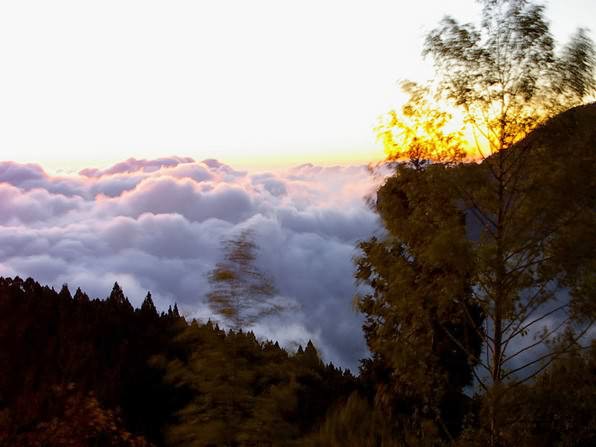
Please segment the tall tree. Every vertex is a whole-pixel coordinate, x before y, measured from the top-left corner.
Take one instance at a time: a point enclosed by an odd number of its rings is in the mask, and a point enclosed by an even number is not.
[[[224,260],[216,264],[215,268],[209,273],[209,280],[212,290],[206,295],[209,306],[213,312],[222,317],[236,330],[252,326],[261,318],[281,312],[284,308],[277,296],[277,292],[272,280],[255,266],[257,248],[251,230],[244,230],[237,237],[224,241]]]
[[[424,53],[434,58],[438,82],[415,92],[403,113],[379,129],[393,160],[410,159],[379,189],[376,206],[389,232],[386,240],[362,243],[363,254],[359,261],[359,278],[373,287],[374,293],[358,301],[361,309],[378,328],[372,332],[371,350],[399,359],[412,341],[432,337],[433,319],[420,320],[418,332],[410,330],[412,318],[434,308],[460,307],[458,314],[482,341],[482,356],[463,343],[456,328],[444,326],[449,313],[438,316],[442,333],[468,355],[477,383],[487,395],[488,414],[487,433],[491,445],[500,445],[500,429],[507,415],[500,411],[505,394],[531,378],[586,337],[594,318],[594,238],[589,229],[596,223],[594,217],[594,108],[573,109],[527,137],[529,133],[563,110],[581,103],[594,93],[594,48],[585,31],[580,29],[558,55],[544,15],[544,7],[525,0],[484,0],[480,25],[460,24],[449,16],[427,38]],[[460,164],[452,146],[463,133],[447,139],[434,137],[431,131],[423,131],[424,138],[404,138],[403,128],[413,128],[402,118],[424,109],[415,107],[431,96],[460,111],[472,137],[471,145],[482,161]],[[425,123],[432,125],[444,116],[430,108]],[[558,343],[557,349],[547,350],[546,345],[565,335],[569,343]],[[479,307],[484,318],[476,318],[468,306]],[[396,331],[404,336],[391,340]],[[420,135],[419,128],[409,134]]]
[[[178,421],[169,432],[170,442],[174,445],[269,445],[274,439],[281,440],[295,435],[283,418],[283,413],[278,406],[279,396],[284,396],[292,403],[293,397],[277,377],[269,377],[263,364],[263,348],[252,333],[242,331],[265,317],[282,311],[284,307],[280,303],[272,280],[255,266],[257,248],[251,230],[245,230],[237,236],[224,242],[224,257],[209,274],[211,289],[207,296],[208,306],[232,328],[229,332],[208,330],[193,323],[183,335],[194,347],[186,362],[174,361],[167,365],[169,381],[187,386],[196,391],[196,396],[178,413]]]
[[[377,193],[377,210],[388,231],[385,238],[374,237],[360,244],[361,255],[357,260],[356,280],[369,286],[371,291],[357,298],[357,305],[365,315],[364,333],[374,359],[364,364],[363,374],[376,376],[376,401],[394,420],[395,434],[401,437],[415,432],[426,439],[436,431],[447,437],[456,435],[461,429],[463,398],[462,389],[471,382],[474,367],[478,361],[481,343],[477,328],[483,321],[481,308],[473,302],[471,287],[472,253],[466,240],[463,212],[453,203],[450,190],[444,187],[445,166],[437,164],[420,171],[406,166],[399,166],[396,175],[388,179]],[[429,433],[429,426],[435,426]]]

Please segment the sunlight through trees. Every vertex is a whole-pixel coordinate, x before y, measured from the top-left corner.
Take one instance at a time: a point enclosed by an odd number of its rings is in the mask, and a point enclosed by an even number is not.
[[[427,396],[437,396],[436,385],[431,386],[423,377],[449,377],[449,369],[441,364],[437,336],[467,357],[486,408],[485,435],[491,446],[501,445],[502,432],[512,416],[505,402],[508,394],[540,373],[565,353],[587,347],[587,337],[594,321],[593,292],[594,239],[588,229],[596,226],[594,215],[594,176],[593,139],[581,129],[595,122],[594,109],[574,109],[559,116],[541,128],[553,116],[590,98],[594,91],[595,50],[585,31],[580,29],[558,54],[541,5],[519,0],[484,1],[480,25],[461,24],[448,16],[428,35],[424,51],[435,63],[437,79],[428,87],[405,84],[411,100],[378,131],[387,148],[388,160],[395,163],[395,174],[379,189],[375,206],[389,234],[361,243],[357,278],[374,290],[356,301],[368,319],[365,328],[370,349],[394,369],[393,387],[406,386]],[[480,163],[463,163],[463,131],[445,131],[449,114],[440,110],[441,101],[461,110],[465,124],[471,128]],[[462,337],[464,333],[483,342],[480,353]],[[406,377],[413,364],[419,371],[409,383]],[[433,418],[432,405],[426,405],[426,418]],[[435,410],[433,419],[441,425],[440,411]],[[408,359],[409,348],[416,355]]]

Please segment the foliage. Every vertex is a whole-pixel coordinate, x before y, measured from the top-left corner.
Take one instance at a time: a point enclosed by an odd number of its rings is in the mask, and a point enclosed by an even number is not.
[[[461,24],[451,17],[444,18],[440,26],[427,36],[424,54],[432,57],[439,77],[437,84],[438,94],[463,111],[466,119],[487,142],[489,153],[500,151],[519,141],[546,119],[581,103],[595,91],[594,68],[596,60],[593,45],[585,30],[579,29],[558,56],[555,51],[555,44],[544,15],[544,6],[525,0],[483,0],[482,20],[479,27],[469,24]]]
[[[276,343],[257,340],[252,333],[224,331],[210,323],[187,322],[179,315],[177,307],[158,314],[149,293],[139,309],[134,309],[117,283],[107,300],[91,299],[79,289],[73,297],[66,286],[58,293],[31,280],[17,278],[0,278],[0,431],[0,446],[83,446],[114,447],[224,444],[237,443],[247,445],[256,440],[267,446],[298,442],[318,425],[332,406],[354,390],[356,380],[350,373],[322,363],[312,342],[294,354],[288,353]]]
[[[596,347],[593,340],[592,345],[588,351],[582,349],[577,346],[573,349],[567,349],[565,354],[559,357],[540,375],[530,382],[514,386],[513,392],[506,394],[499,411],[502,440],[505,445],[514,445],[525,447],[541,445],[564,446],[591,446],[596,440]],[[461,436],[458,445],[467,446],[486,445],[490,440],[490,432],[470,427]],[[491,417],[488,402],[479,402],[482,406],[479,416],[483,418]]]
[[[489,416],[484,419],[490,445],[505,442],[498,415],[503,412],[511,390],[530,380],[579,343],[584,344],[594,318],[594,238],[589,229],[594,227],[594,126],[596,109],[593,105],[573,109],[549,121],[553,116],[594,94],[594,48],[585,31],[580,29],[561,53],[557,54],[541,6],[524,0],[485,0],[479,28],[448,17],[426,39],[425,54],[433,57],[438,77],[434,86],[410,88],[411,98],[400,115],[379,130],[387,148],[389,161],[407,159],[379,189],[375,206],[388,232],[360,244],[357,279],[370,286],[372,292],[357,298],[357,304],[366,317],[365,332],[373,355],[389,369],[389,383],[395,397],[414,395],[425,403],[426,417],[440,414],[441,391],[449,384],[464,386],[466,381],[450,382],[450,369],[473,372]],[[472,132],[480,162],[461,163],[458,147],[465,132],[445,132],[446,114],[428,102],[432,95],[460,111]],[[456,366],[442,364],[435,339],[443,340],[454,356],[466,359]],[[425,401],[423,396],[432,396],[436,401]]]
[[[183,359],[160,359],[161,365],[167,372],[166,381],[191,391],[192,398],[177,414],[177,418],[168,431],[169,444],[182,446],[229,445],[289,445],[312,430],[315,423],[322,418],[334,401],[345,395],[352,389],[354,380],[352,376],[330,365],[326,366],[321,362],[313,345],[309,343],[306,350],[301,349],[294,355],[290,355],[275,343],[258,341],[252,333],[236,332],[225,332],[210,324],[203,326],[193,323],[180,336],[180,340],[188,349]]]
[[[100,413],[110,420],[119,421],[116,425],[133,436],[143,435],[150,443],[161,444],[160,428],[166,423],[181,397],[174,388],[164,383],[160,371],[148,366],[147,361],[157,353],[177,351],[172,340],[182,321],[175,311],[157,314],[148,297],[141,309],[134,310],[117,284],[107,300],[90,300],[86,294],[79,290],[72,296],[66,286],[58,293],[47,287],[43,287],[31,279],[24,280],[17,278],[0,278],[0,392],[0,410],[5,416],[3,428],[0,432],[0,445],[19,445],[14,436],[21,437],[30,432],[41,434],[55,429],[61,431],[73,423],[70,416],[83,418],[89,408],[97,403]],[[74,437],[80,428],[82,436],[91,433],[81,421],[78,428],[72,427]],[[95,435],[99,436],[112,425],[107,423],[96,427]]]
[[[481,340],[475,329],[483,320],[479,306],[472,304],[470,283],[472,260],[464,224],[464,216],[451,199],[449,190],[442,187],[446,169],[440,165],[433,165],[422,171],[402,166],[398,167],[397,175],[387,180],[377,194],[377,210],[389,233],[385,239],[373,238],[360,244],[362,254],[357,260],[357,279],[371,287],[371,293],[358,297],[357,304],[366,317],[364,331],[369,347],[379,362],[387,366],[389,373],[384,383],[377,380],[376,398],[398,422],[401,415],[414,415],[419,430],[433,423],[445,435],[456,434],[462,421],[456,417],[462,389],[471,383],[473,368],[478,362]]]
[[[10,444],[15,445],[33,447],[71,447],[92,445],[97,446],[124,447],[148,447],[152,446],[142,436],[135,436],[125,430],[122,426],[121,420],[114,411],[103,408],[91,391],[86,395],[77,391],[75,384],[69,384],[65,386],[57,386],[52,389],[48,412],[52,417],[39,423],[29,431],[17,434],[10,438]],[[0,431],[8,431],[10,426],[15,421],[10,421],[10,412],[5,410],[4,414],[5,418],[0,417]]]
[[[207,299],[209,306],[214,313],[222,317],[230,323],[234,329],[238,330],[244,327],[250,327],[262,318],[281,312],[285,308],[277,298],[273,281],[255,266],[257,248],[251,230],[245,230],[237,237],[224,242],[224,260],[216,264],[215,268],[209,273],[209,279],[212,289],[207,295]]]
[[[401,86],[403,91],[410,97],[399,112],[391,111],[383,118],[375,130],[384,147],[387,154],[387,162],[401,162],[407,159],[416,169],[421,169],[430,162],[449,163],[456,163],[462,161],[465,157],[463,131],[450,129],[453,119],[453,115],[432,105],[429,88],[410,81],[404,81]]]
[[[393,435],[387,419],[383,413],[377,410],[364,398],[358,393],[353,393],[343,402],[329,414],[321,428],[308,439],[308,445],[315,447],[338,447],[349,446],[372,447],[391,447],[399,445]]]
[[[575,349],[569,350],[562,356],[557,358],[547,370],[531,384],[524,386],[524,389],[514,391],[522,396],[511,400],[515,410],[507,416],[509,443],[525,446],[548,444],[562,446],[587,446],[596,444],[596,345],[593,339],[590,350]]]

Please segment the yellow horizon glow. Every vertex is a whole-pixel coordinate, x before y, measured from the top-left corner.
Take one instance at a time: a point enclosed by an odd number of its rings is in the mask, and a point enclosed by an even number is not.
[[[188,156],[198,159],[214,158],[238,168],[269,169],[308,163],[328,165],[371,163],[385,158],[373,130],[377,117],[399,105],[399,79],[426,80],[433,72],[430,62],[420,56],[424,37],[447,13],[464,22],[477,20],[480,6],[475,0],[400,2],[393,0],[348,1],[343,0],[284,2],[278,0],[230,1],[105,0],[96,4],[75,0],[0,2],[0,41],[11,43],[0,48],[4,68],[0,72],[0,160],[38,163],[53,171],[75,172],[84,167],[103,167],[129,158],[148,159],[171,155]],[[564,41],[577,26],[585,25],[585,18],[596,15],[596,3],[582,0],[548,4],[546,15],[553,18],[553,32],[559,41]]]
[[[237,170],[245,170],[249,172],[266,171],[278,171],[309,163],[314,165],[327,167],[334,166],[349,166],[366,165],[383,161],[386,157],[380,144],[373,150],[367,150],[353,151],[341,154],[337,151],[333,151],[323,154],[312,154],[296,153],[277,158],[264,154],[255,153],[244,156],[235,156],[231,154],[222,154],[218,157],[210,156],[203,152],[175,152],[151,153],[140,156],[129,156],[105,158],[97,157],[86,159],[64,159],[54,158],[45,160],[36,158],[13,160],[19,163],[30,163],[40,165],[48,174],[75,175],[83,169],[90,168],[105,169],[130,158],[145,159],[167,158],[172,156],[193,158],[197,163],[207,159],[216,159],[220,162],[228,165]]]

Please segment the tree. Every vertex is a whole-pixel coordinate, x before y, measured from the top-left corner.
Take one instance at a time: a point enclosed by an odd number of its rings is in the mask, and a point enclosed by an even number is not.
[[[330,413],[317,432],[308,439],[308,445],[315,447],[338,447],[349,446],[372,447],[393,447],[399,445],[391,435],[386,419],[382,413],[374,409],[367,400],[363,398],[354,392],[348,399]]]
[[[361,374],[365,376],[376,376],[375,401],[393,418],[395,435],[402,437],[414,433],[426,439],[435,431],[448,438],[456,436],[461,430],[462,412],[466,399],[462,393],[463,388],[471,383],[472,375],[480,353],[481,339],[476,329],[483,321],[482,309],[472,301],[471,287],[472,265],[464,224],[464,213],[452,203],[450,190],[442,187],[442,179],[446,174],[444,165],[436,164],[421,170],[399,165],[396,175],[388,179],[377,193],[377,210],[389,233],[383,238],[374,237],[359,244],[361,254],[357,261],[356,279],[370,287],[370,292],[357,297],[358,308],[365,314],[364,334],[374,358],[364,363]]]
[[[420,170],[427,166],[430,162],[437,163],[452,164],[464,160],[466,154],[464,148],[463,133],[459,130],[450,130],[449,126],[454,117],[451,113],[437,108],[432,104],[432,100],[429,96],[430,90],[428,86],[423,86],[411,81],[405,81],[401,83],[402,89],[409,97],[399,113],[395,111],[390,111],[375,129],[379,138],[383,143],[388,156],[384,164],[398,163],[405,158],[413,168]]]
[[[593,340],[590,350],[580,349],[566,350],[565,354],[558,357],[534,382],[518,387],[515,398],[510,396],[507,403],[515,418],[503,432],[510,444],[525,446],[547,445],[568,446],[587,446],[596,444],[596,341]]]
[[[176,355],[180,345],[174,340],[184,322],[181,318],[174,320],[164,314],[147,314],[139,309],[130,312],[125,300],[91,300],[78,288],[72,298],[66,286],[58,293],[49,287],[40,285],[32,279],[0,278],[0,417],[0,446],[35,446],[82,445],[105,446],[144,445],[137,438],[144,437],[150,445],[163,445],[162,429],[187,396],[163,381],[163,372],[148,365],[149,359],[157,355]],[[114,298],[122,298],[124,294],[118,287]]]
[[[446,17],[438,28],[428,34],[423,54],[432,56],[439,79],[437,84],[439,95],[463,112],[466,121],[471,124],[484,148],[476,146],[481,154],[502,152],[550,117],[581,103],[594,92],[594,74],[595,56],[592,43],[584,29],[579,29],[559,56],[554,52],[554,42],[544,15],[544,7],[525,0],[482,0],[483,8],[480,28],[467,24],[461,25],[454,18]]]
[[[209,281],[212,287],[211,291],[206,295],[209,306],[213,312],[222,317],[236,330],[254,325],[261,318],[281,312],[285,308],[276,296],[277,292],[272,280],[259,270],[255,265],[257,247],[250,230],[244,230],[235,238],[230,239],[224,242],[224,260],[218,263],[209,275]]]
[[[50,447],[65,447],[91,445],[105,447],[150,447],[155,446],[141,436],[134,435],[126,430],[117,412],[103,407],[94,394],[90,392],[86,394],[77,389],[75,384],[71,383],[66,385],[51,387],[51,403],[47,404],[53,416],[50,420],[41,422],[27,431],[16,434],[13,438],[3,439],[5,434],[9,433],[8,427],[3,427],[0,419],[0,445],[18,445],[35,447],[39,446]]]
[[[424,53],[434,59],[438,82],[415,90],[401,115],[396,114],[379,129],[392,161],[407,159],[378,191],[376,207],[388,231],[387,237],[362,243],[358,279],[372,286],[373,293],[357,300],[367,319],[371,351],[384,355],[394,368],[413,363],[412,357],[404,361],[404,352],[422,342],[431,353],[437,326],[466,355],[488,408],[487,429],[491,445],[500,445],[500,428],[508,419],[501,404],[508,392],[533,378],[564,353],[584,341],[594,319],[594,239],[588,228],[594,228],[594,122],[594,107],[574,109],[545,124],[553,116],[594,94],[595,50],[585,30],[579,30],[560,54],[556,54],[542,6],[523,0],[484,0],[480,26],[462,25],[449,16],[427,37]],[[454,148],[466,132],[450,134],[435,126],[436,137],[423,126],[422,134],[403,118],[413,117],[428,127],[441,122],[448,115],[427,107],[432,98],[460,111],[472,141],[467,150],[474,149],[481,162],[461,163]],[[445,322],[461,324],[482,341],[482,356],[462,341],[456,326],[448,327]],[[563,336],[569,341],[547,351],[546,346]],[[460,309],[453,318],[451,306]],[[420,390],[415,380],[409,385]],[[432,365],[433,355],[424,364]]]
[[[285,405],[292,407],[293,396],[282,383],[278,371],[271,375],[263,363],[264,350],[252,332],[242,332],[262,318],[278,313],[284,309],[277,298],[277,293],[272,280],[255,266],[257,248],[251,231],[247,230],[224,242],[224,260],[218,263],[208,276],[212,289],[207,295],[208,304],[213,312],[224,319],[233,328],[227,333],[211,329],[211,323],[201,328],[195,322],[180,336],[183,343],[194,346],[185,362],[176,360],[167,364],[168,380],[193,390],[196,394],[178,414],[178,423],[172,426],[167,435],[172,445],[271,445],[272,440],[281,441],[296,435],[284,419],[285,415],[279,404],[285,399]]]

